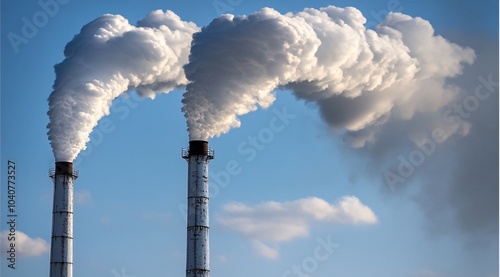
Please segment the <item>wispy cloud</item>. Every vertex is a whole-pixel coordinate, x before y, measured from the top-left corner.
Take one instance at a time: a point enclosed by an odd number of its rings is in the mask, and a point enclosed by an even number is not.
[[[419,271],[416,275],[416,277],[438,277],[441,276],[437,273],[433,271],[427,269],[423,269]]]
[[[22,256],[28,257],[33,256],[38,256],[43,254],[49,252],[50,246],[44,239],[40,238],[31,238],[23,232],[16,230],[15,235],[15,241],[9,241],[8,238],[13,236],[9,236],[9,231],[5,230],[0,232],[1,248],[1,254],[4,255],[6,254],[10,247],[10,243],[13,242],[15,243],[15,250],[17,255]]]
[[[158,222],[163,223],[168,222],[171,217],[169,213],[162,212],[148,211],[149,212],[145,212],[142,214],[142,218],[146,221]]]
[[[84,191],[76,191],[74,195],[74,203],[80,205],[89,205],[91,204],[93,199],[92,196],[91,192],[86,190],[82,190]]]
[[[227,256],[225,255],[220,255],[216,257],[214,261],[216,262],[214,263],[220,264],[224,264],[228,262],[229,260]]]
[[[253,241],[256,252],[263,257],[270,259],[276,259],[279,255],[279,251],[277,247],[272,247],[262,242],[270,242],[275,243],[289,241],[301,237],[307,237],[312,226],[317,223],[346,224],[373,224],[377,222],[377,218],[374,212],[357,198],[353,196],[344,196],[337,203],[331,204],[324,200],[316,197],[307,198],[286,202],[279,202],[271,201],[262,203],[252,206],[241,203],[231,203],[224,206],[222,212],[217,218],[218,222],[227,229],[234,231]]]
[[[103,225],[108,225],[112,224],[112,221],[110,217],[108,216],[102,216],[100,219],[100,223]]]
[[[276,246],[272,247],[260,241],[256,240],[253,243],[254,250],[256,254],[263,257],[267,259],[272,259],[270,260],[277,259],[279,256],[279,250],[278,246]]]

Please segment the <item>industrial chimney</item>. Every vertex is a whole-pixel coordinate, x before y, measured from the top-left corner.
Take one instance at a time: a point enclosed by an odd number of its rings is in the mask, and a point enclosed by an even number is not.
[[[214,158],[214,153],[212,149],[209,149],[207,141],[197,140],[189,141],[189,149],[183,149],[182,156],[188,163],[188,198],[187,221],[187,244],[186,267],[186,277],[207,277],[210,275],[209,264],[209,210],[208,171],[208,162]]]
[[[52,226],[51,252],[50,257],[50,277],[72,277],[73,273],[73,183],[78,177],[78,172],[73,170],[73,164],[70,162],[55,162],[55,170],[50,170],[49,175],[54,183],[53,211]]]

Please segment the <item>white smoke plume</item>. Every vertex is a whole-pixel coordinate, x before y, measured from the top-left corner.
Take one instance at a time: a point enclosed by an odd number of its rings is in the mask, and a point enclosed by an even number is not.
[[[306,9],[302,12],[282,14],[268,7],[248,16],[222,15],[201,30],[193,23],[184,22],[172,12],[154,11],[134,27],[120,15],[105,15],[87,24],[65,49],[66,60],[56,66],[56,80],[49,101],[49,137],[57,161],[72,161],[85,146],[93,127],[109,112],[113,98],[134,89],[143,97],[154,97],[157,92],[168,92],[174,88],[187,86],[183,101],[190,139],[207,139],[223,134],[240,125],[239,117],[257,109],[269,107],[275,101],[275,89],[291,90],[298,99],[315,104],[329,128],[340,131],[349,145],[369,157],[367,170],[362,171],[382,179],[384,170],[397,168],[398,155],[410,152],[435,130],[439,129],[441,159],[430,160],[411,177],[424,184],[416,200],[433,222],[442,222],[443,228],[454,229],[454,220],[464,232],[477,232],[485,229],[498,231],[498,200],[498,134],[498,82],[493,76],[498,76],[498,37],[493,42],[474,39],[462,39],[461,43],[474,46],[477,51],[457,45],[436,34],[428,20],[392,12],[373,30],[365,28],[366,18],[355,7],[341,8],[331,6],[319,9]],[[490,91],[492,100],[482,101],[479,109],[470,116],[459,116],[455,108],[474,93],[478,84],[478,75],[489,80],[483,89]],[[439,214],[448,211],[447,221]],[[472,211],[481,210],[480,217]],[[482,14],[476,14],[470,18],[479,18]],[[451,177],[440,172],[454,173]]]
[[[141,97],[155,98],[155,93],[166,93],[175,88],[185,86],[187,83],[182,66],[187,62],[193,32],[200,30],[194,23],[182,21],[174,12],[157,10],[149,14],[135,26],[130,24],[125,18],[119,15],[106,14],[85,25],[66,47],[64,61],[55,66],[56,78],[49,100],[49,114],[48,135],[56,161],[73,161],[89,140],[89,135],[100,119],[109,114],[112,101],[119,96],[131,90],[136,90]]]
[[[382,184],[382,191],[390,191],[384,174],[388,172],[398,173],[400,157],[406,158],[424,143],[433,142],[437,155],[424,156],[425,162],[391,188],[394,193],[404,193],[409,184],[416,186],[417,194],[408,197],[419,205],[429,224],[431,233],[466,234],[470,245],[491,245],[489,234],[498,237],[498,78],[498,38],[460,32],[464,37],[455,37],[461,44],[473,46],[475,50],[454,43],[437,34],[427,20],[398,13],[391,13],[373,30],[365,28],[366,18],[355,7],[341,8],[331,6],[319,9],[306,9],[302,12],[282,14],[268,7],[248,16],[222,15],[194,35],[188,64],[184,67],[189,83],[183,99],[183,107],[191,139],[207,139],[218,136],[240,126],[239,116],[274,104],[276,88],[282,93],[290,91],[300,100],[313,104],[333,133],[343,135],[344,141],[357,151],[348,154],[362,154],[365,165],[355,168],[353,180],[360,175]],[[481,18],[483,13],[469,14],[468,6],[478,10],[478,5],[464,5],[459,18]]]
[[[475,58],[474,50],[463,48],[437,35],[428,21],[393,12],[374,30],[365,29],[366,18],[355,7],[341,8],[330,6],[322,9],[306,9],[302,12],[282,14],[268,7],[248,16],[223,15],[194,35],[189,62],[184,68],[190,82],[184,95],[183,106],[191,139],[206,139],[226,133],[232,128],[240,126],[239,116],[255,110],[259,107],[268,108],[275,100],[274,89],[282,87],[292,89],[297,98],[317,103],[324,118],[331,126],[348,130],[346,138],[353,147],[360,148],[374,141],[380,126],[389,120],[407,121],[420,113],[434,113],[454,101],[458,94],[458,88],[446,84],[445,79],[461,74],[463,65],[472,63]],[[461,125],[446,129],[445,137],[455,133],[466,134],[467,123]]]

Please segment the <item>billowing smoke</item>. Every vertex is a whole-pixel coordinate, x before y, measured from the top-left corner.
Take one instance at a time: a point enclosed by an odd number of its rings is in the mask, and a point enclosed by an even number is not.
[[[226,133],[232,128],[240,126],[239,116],[255,110],[259,107],[268,108],[275,99],[274,89],[281,87],[292,89],[297,98],[317,103],[324,118],[331,126],[348,130],[346,138],[353,147],[362,147],[374,141],[382,125],[389,120],[409,121],[418,113],[435,113],[454,100],[458,94],[458,88],[446,84],[446,79],[461,74],[463,64],[473,63],[475,56],[473,50],[460,47],[435,34],[430,23],[422,19],[396,13],[391,14],[374,30],[367,30],[364,25],[366,21],[360,11],[354,8],[339,8],[331,6],[320,9],[308,9],[295,14],[289,13],[283,15],[267,7],[249,16],[223,15],[194,35],[189,62],[184,68],[189,81],[183,102],[191,139],[206,139]],[[445,130],[444,137],[456,133],[467,133],[466,123]]]
[[[300,100],[314,104],[329,128],[342,135],[345,142],[365,156],[366,168],[356,168],[356,175],[365,174],[386,191],[405,192],[408,184],[413,184],[416,192],[410,196],[423,210],[433,231],[472,234],[475,239],[486,234],[498,234],[498,131],[498,37],[490,41],[471,39],[461,41],[476,48],[479,52],[457,45],[436,34],[429,21],[398,13],[390,13],[374,30],[366,29],[364,16],[356,8],[339,8],[331,6],[319,9],[306,9],[302,12],[282,14],[268,7],[248,16],[222,15],[194,35],[188,64],[184,67],[186,76],[190,82],[184,95],[183,107],[191,139],[206,139],[226,133],[231,129],[240,126],[239,116],[273,104],[277,87],[282,94],[289,90]],[[493,45],[490,50],[484,51],[485,45]]]
[[[57,161],[72,161],[85,146],[93,127],[109,112],[113,98],[134,89],[143,97],[154,97],[157,92],[168,92],[174,88],[187,86],[183,101],[190,139],[208,139],[240,126],[239,116],[273,104],[276,88],[291,91],[299,100],[314,103],[328,127],[343,135],[346,143],[368,157],[368,167],[362,171],[384,182],[384,172],[393,174],[391,189],[403,189],[408,182],[421,183],[420,194],[413,197],[425,213],[436,228],[457,228],[469,233],[498,233],[498,158],[495,154],[498,150],[498,82],[494,76],[498,76],[498,43],[486,54],[455,44],[436,34],[428,21],[398,13],[391,13],[373,30],[365,28],[366,20],[358,9],[329,7],[282,15],[273,9],[265,8],[249,16],[222,15],[200,31],[193,23],[184,22],[172,12],[154,11],[133,27],[121,16],[105,15],[86,25],[65,48],[66,59],[56,66],[56,80],[49,101],[49,137]],[[430,154],[441,150],[441,155],[425,157],[428,161],[408,176],[397,175],[401,158],[408,160],[413,150],[429,143],[429,137],[434,146]],[[472,44],[478,49],[486,44],[474,40]],[[476,96],[478,85],[482,89]]]
[[[66,59],[55,66],[56,78],[49,100],[49,109],[48,114],[50,119],[48,136],[53,149],[56,161],[73,161],[89,140],[89,135],[100,119],[110,113],[110,106],[115,98],[131,90],[136,90],[141,97],[155,98],[155,93],[164,92],[166,93],[175,88],[184,86],[188,83],[182,67],[187,61],[193,33],[200,29],[193,23],[183,21],[171,11],[165,12],[158,10],[149,14],[134,27],[121,15],[104,15],[85,25],[66,47],[64,52]]]

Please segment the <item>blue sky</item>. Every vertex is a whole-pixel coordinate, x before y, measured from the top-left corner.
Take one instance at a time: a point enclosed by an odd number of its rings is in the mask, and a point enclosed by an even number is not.
[[[343,130],[329,130],[314,104],[299,101],[287,90],[277,90],[277,101],[270,107],[241,117],[241,127],[210,141],[211,148],[215,149],[215,159],[210,163],[211,201],[211,270],[213,276],[285,276],[297,266],[310,276],[400,276],[425,277],[498,276],[498,229],[478,228],[473,232],[447,229],[462,222],[451,213],[456,195],[448,191],[445,182],[430,189],[424,183],[435,174],[447,178],[461,175],[452,165],[456,158],[469,152],[462,147],[481,135],[481,125],[492,129],[498,142],[498,86],[493,101],[483,104],[471,118],[472,130],[469,136],[455,137],[441,146],[405,184],[404,189],[391,190],[383,181],[384,174],[373,162],[373,152],[350,148],[343,140]],[[58,8],[24,43],[12,45],[8,33],[22,34],[24,19],[31,20],[44,9],[35,1],[1,1],[1,190],[0,197],[2,230],[6,230],[7,202],[6,172],[9,159],[16,163],[16,190],[17,230],[25,234],[26,249],[20,249],[15,270],[8,268],[2,247],[1,276],[41,276],[48,275],[53,186],[47,171],[55,165],[47,134],[47,99],[52,90],[55,75],[53,66],[64,59],[63,48],[85,24],[105,13],[121,14],[133,25],[154,9],[171,10],[185,21],[192,21],[201,27],[209,24],[224,7],[228,13],[249,14],[267,6],[284,13],[302,11],[305,7],[354,6],[363,13],[369,24],[377,23],[382,15],[391,10],[428,19],[437,33],[461,45],[475,48],[479,65],[464,72],[473,78],[456,81],[470,92],[477,84],[477,77],[492,74],[497,81],[498,71],[488,63],[481,69],[482,61],[493,58],[494,65],[498,63],[498,52],[491,54],[488,49],[498,50],[498,2],[456,3],[452,1],[291,1],[179,1],[134,0],[82,1],[58,1]],[[75,183],[74,250],[74,276],[179,276],[184,274],[186,229],[182,207],[186,204],[187,164],[181,157],[181,148],[187,146],[186,121],[181,111],[182,89],[151,99],[140,99],[134,92],[129,99],[121,97],[114,101],[111,114],[94,129],[87,149],[74,162],[81,175]],[[319,199],[338,209],[344,196],[354,196],[375,215],[376,220],[368,219],[360,224],[334,219],[317,220],[301,213],[288,214],[287,225],[279,226],[290,239],[255,233],[245,233],[244,226],[234,227],[226,224],[233,216],[230,204],[238,203],[254,211],[252,221],[273,224],[261,205],[271,202],[293,210],[299,206],[296,201],[307,199]],[[291,118],[260,147],[250,147],[249,138],[257,136],[283,113],[289,113]],[[397,165],[399,154],[406,155],[412,149],[404,146],[386,154],[380,164]],[[326,258],[319,260],[315,256],[315,249],[326,241],[334,242],[336,247],[330,252],[324,247]],[[498,145],[487,153],[498,173]],[[293,235],[295,227],[304,229],[305,233]],[[470,205],[469,210],[472,215],[477,208]],[[484,117],[497,124],[484,123]],[[400,140],[407,141],[403,133]]]

